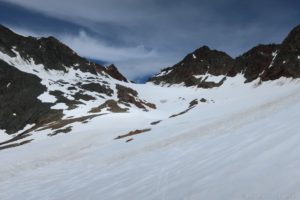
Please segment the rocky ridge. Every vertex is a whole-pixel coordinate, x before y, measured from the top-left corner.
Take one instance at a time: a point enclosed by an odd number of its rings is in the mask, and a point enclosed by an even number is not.
[[[195,86],[201,88],[211,88],[221,86],[228,77],[233,77],[241,73],[245,79],[245,83],[257,80],[263,81],[274,80],[281,77],[300,78],[300,26],[297,26],[291,31],[281,44],[259,45],[249,50],[249,51],[234,59],[225,53],[217,50],[213,50],[206,46],[204,46],[187,55],[183,60],[171,67],[165,68],[158,74],[150,78],[149,82],[165,85],[182,84],[186,86]]]

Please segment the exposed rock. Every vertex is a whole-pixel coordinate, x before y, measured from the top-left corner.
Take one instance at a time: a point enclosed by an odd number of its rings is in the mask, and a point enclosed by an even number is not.
[[[110,87],[106,85],[102,85],[98,83],[87,83],[89,84],[84,84],[80,86],[82,89],[87,90],[92,92],[96,92],[100,94],[106,94],[108,96],[112,96],[113,92],[113,90],[109,88]]]
[[[157,120],[159,121],[155,121],[150,123],[151,125],[155,125],[159,124],[162,120]]]
[[[126,143],[127,143],[134,140],[135,139],[131,138],[127,140],[126,139]]]
[[[208,101],[204,98],[202,98],[201,97],[200,102],[204,103]]]
[[[0,150],[2,150],[6,149],[20,146],[26,144],[31,143],[29,142],[33,141],[33,139],[29,139],[31,140],[27,140],[20,142],[13,143],[6,145],[0,146]]]
[[[258,78],[264,71],[268,69],[276,55],[280,46],[281,45],[272,44],[270,45],[258,45],[242,55],[236,58],[237,66],[239,67],[238,72],[243,73],[245,78],[246,78],[246,82],[250,82]]]
[[[79,117],[75,118],[65,119],[58,120],[44,126],[37,130],[40,130],[38,131],[49,129],[55,130],[60,129],[66,126],[76,122],[85,122],[87,120],[94,119],[92,118],[102,115],[100,114],[94,114],[96,115],[91,115]]]
[[[28,133],[23,133],[25,134],[20,134],[6,141],[0,143],[0,147],[3,146],[11,144],[14,142],[18,141],[27,137],[31,135]]]
[[[189,103],[189,107],[185,110],[179,113],[171,115],[169,118],[173,118],[184,114],[188,112],[192,109],[196,107],[198,105],[198,101],[199,100],[195,99]],[[199,101],[203,102],[204,99],[203,98]]]
[[[263,81],[272,80],[279,79],[277,78],[283,77],[300,78],[300,26],[297,26],[289,33],[287,37],[283,42],[280,47],[277,55],[272,66],[269,67],[261,77]]]
[[[193,107],[192,107],[190,108],[189,108],[179,113],[171,115],[170,117],[169,115],[169,118],[173,118],[184,114],[191,110]]]
[[[189,108],[190,108],[197,105],[198,104],[198,100],[196,99],[195,99],[189,103]]]
[[[128,82],[128,81],[119,71],[115,65],[111,64],[112,65],[109,65],[106,69],[110,76],[114,78],[115,79],[119,80],[120,81]]]
[[[198,85],[197,86],[197,87],[207,89],[216,87],[220,87],[226,80],[226,77],[223,78],[218,82],[207,81],[206,79],[199,81]]]
[[[116,139],[114,140],[123,138],[128,137],[134,135],[140,134],[146,132],[150,131],[152,129],[148,128],[146,129],[138,130],[140,129],[138,129],[134,131],[130,131],[129,133],[122,135],[119,136],[115,138]]]
[[[146,109],[145,105],[146,106],[150,108],[155,109],[156,109],[156,105],[148,102],[143,101],[137,98],[138,96],[138,92],[130,88],[118,84],[117,83],[116,88],[118,92],[118,96],[119,102],[123,103],[125,105],[130,106],[129,103],[133,104],[134,105],[139,108],[144,109]]]
[[[76,99],[74,100],[82,100],[86,101],[95,100],[95,97],[91,96],[87,94],[83,94],[82,92],[78,92],[74,95],[72,96]]]
[[[16,54],[13,50],[19,51],[21,57],[26,60],[34,59],[35,64],[43,64],[46,69],[60,70],[61,71],[67,72],[70,67],[81,70],[83,72],[89,72],[93,74],[97,74],[96,67],[99,72],[106,71],[105,67],[92,63],[76,54],[72,49],[63,44],[53,37],[42,38],[38,39],[33,37],[24,37],[13,32],[7,28],[0,25],[0,51],[1,51],[15,58]]]
[[[222,80],[220,83],[208,82],[207,81],[195,78],[194,75],[201,75],[210,74],[215,76],[224,75],[228,76],[232,76],[236,75],[235,62],[230,56],[223,52],[209,49],[207,46],[203,46],[192,53],[188,54],[184,59],[177,64],[170,68],[170,67],[162,70],[161,73],[153,77],[148,80],[156,84],[164,83],[173,84],[178,84],[183,83],[187,86],[196,86],[206,88],[216,87],[222,84]]]
[[[72,126],[69,126],[63,129],[59,129],[55,131],[51,134],[48,134],[48,136],[54,136],[60,133],[68,133],[72,131]]]
[[[63,103],[67,105],[69,110],[74,109],[80,104],[82,104],[82,102],[78,101],[79,98],[76,99],[75,95],[74,98],[77,100],[71,100],[65,97],[63,92],[59,91],[60,90],[56,90],[54,91],[49,91],[49,94],[53,95],[58,100],[54,103]]]
[[[92,113],[96,113],[100,112],[104,109],[107,108],[109,112],[110,111],[116,113],[121,113],[126,112],[129,110],[126,108],[121,108],[116,101],[112,100],[107,100],[106,102],[99,106],[91,109],[89,112]]]
[[[50,108],[54,104],[48,103],[43,103],[37,98],[48,89],[40,83],[41,79],[31,74],[26,73],[22,72],[15,68],[0,60],[0,129],[5,129],[8,134],[11,134],[23,129],[27,124],[43,123],[47,120],[59,118],[62,114],[62,110],[51,110]]]

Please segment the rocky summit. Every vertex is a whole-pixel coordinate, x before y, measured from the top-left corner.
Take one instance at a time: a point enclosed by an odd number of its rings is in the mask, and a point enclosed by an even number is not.
[[[216,87],[222,84],[224,80],[223,78],[218,82],[213,82],[207,81],[206,75],[220,76],[224,75],[233,76],[235,75],[234,67],[235,69],[235,64],[234,60],[230,56],[223,52],[215,50],[211,50],[208,46],[203,46],[192,53],[188,54],[184,59],[172,67],[164,69],[160,73],[153,77],[151,77],[149,81],[158,84],[162,83],[173,84],[177,84],[184,83],[185,86],[195,86],[206,88]]]
[[[106,67],[106,71],[107,71],[109,75],[115,79],[119,80],[120,81],[129,82],[126,77],[123,76],[119,71],[117,67],[113,64],[110,65]]]
[[[281,44],[259,45],[249,50],[249,51],[234,59],[225,53],[217,50],[213,50],[206,46],[204,46],[187,55],[184,59],[175,65],[164,69],[158,74],[150,78],[149,82],[165,85],[182,84],[186,86],[195,86],[201,88],[211,88],[220,86],[225,82],[228,77],[232,77],[241,74],[246,79],[245,83],[257,80],[263,81],[274,80],[284,77],[300,78],[300,26],[297,26],[291,31]]]

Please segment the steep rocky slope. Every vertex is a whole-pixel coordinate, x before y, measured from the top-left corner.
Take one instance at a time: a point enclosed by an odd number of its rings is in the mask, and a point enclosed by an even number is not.
[[[277,53],[276,52],[276,57],[271,64],[265,71],[262,75],[262,80],[274,80],[279,78],[283,76],[286,77],[299,78],[300,76],[300,26],[298,26],[294,28],[284,40],[280,46],[280,47]]]

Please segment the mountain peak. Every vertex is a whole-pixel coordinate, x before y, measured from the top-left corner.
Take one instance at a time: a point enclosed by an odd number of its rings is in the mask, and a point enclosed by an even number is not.
[[[203,45],[203,46],[195,50],[194,52],[203,51],[210,51],[211,50],[207,45]]]
[[[4,32],[9,33],[10,33],[10,34],[14,32],[12,31],[8,28],[4,26],[1,24],[0,25],[0,33],[6,33]]]
[[[112,64],[108,66],[107,65],[106,69],[110,76],[120,81],[128,82],[128,81],[119,71],[117,67],[113,64]]]
[[[234,71],[235,65],[234,59],[222,51],[212,50],[207,46],[203,46],[198,49],[187,55],[184,59],[172,67],[162,70],[161,73],[153,77],[148,80],[157,84],[161,83],[172,84],[177,84],[184,83],[185,86],[196,86],[204,88],[209,88],[218,86],[222,83],[222,79],[218,82],[214,82],[206,81],[204,75],[209,74],[213,76],[230,76],[234,75]]]

